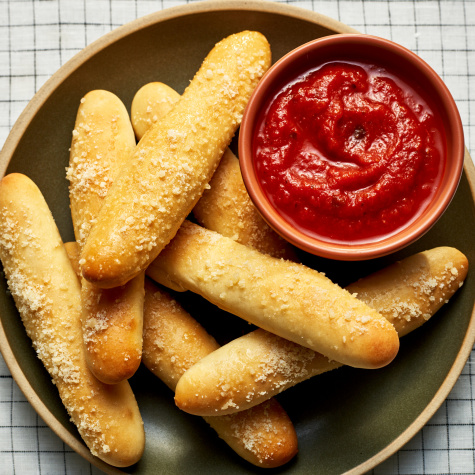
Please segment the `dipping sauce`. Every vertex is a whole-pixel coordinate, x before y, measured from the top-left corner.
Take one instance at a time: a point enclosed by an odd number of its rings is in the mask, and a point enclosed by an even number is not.
[[[283,217],[303,233],[328,241],[340,243],[375,241],[393,234],[421,214],[434,194],[441,179],[445,162],[445,139],[442,124],[430,105],[430,98],[423,98],[423,92],[397,76],[397,72],[362,61],[342,61],[328,62],[295,78],[274,94],[260,113],[253,141],[254,164],[257,177],[266,196]]]

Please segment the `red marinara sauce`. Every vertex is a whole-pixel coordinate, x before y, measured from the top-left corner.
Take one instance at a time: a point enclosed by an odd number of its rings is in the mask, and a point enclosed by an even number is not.
[[[392,234],[421,214],[435,192],[441,178],[445,162],[445,139],[441,122],[430,106],[430,99],[392,71],[361,61],[337,61],[326,63],[299,76],[275,94],[261,111],[253,141],[254,163],[257,176],[267,197],[280,214],[302,232],[330,242],[353,243],[378,240]]]

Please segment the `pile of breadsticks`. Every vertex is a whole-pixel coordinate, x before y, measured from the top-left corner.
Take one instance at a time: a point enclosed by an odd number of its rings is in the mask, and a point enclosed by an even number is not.
[[[262,34],[246,31],[224,39],[213,48],[181,97],[163,83],[150,83],[138,91],[131,106],[131,120],[124,105],[113,93],[100,90],[88,92],[79,105],[66,176],[69,182],[71,212],[76,242],[63,244],[45,200],[34,183],[22,174],[8,174],[0,183],[0,255],[11,292],[35,350],[49,372],[67,410],[92,454],[115,466],[127,466],[139,461],[146,444],[140,411],[128,381],[141,362],[175,392],[176,405],[187,412],[203,416],[225,442],[246,460],[260,467],[275,467],[287,463],[297,452],[297,437],[290,419],[273,396],[303,380],[345,364],[362,368],[379,368],[392,362],[399,348],[399,338],[428,320],[461,286],[469,269],[465,256],[453,248],[443,247],[420,253],[342,289],[320,273],[299,263],[293,249],[264,223],[250,201],[241,179],[238,160],[227,147],[236,131],[250,95],[271,62],[270,47]],[[179,292],[194,291],[221,308],[260,327],[222,347],[157,283]]]

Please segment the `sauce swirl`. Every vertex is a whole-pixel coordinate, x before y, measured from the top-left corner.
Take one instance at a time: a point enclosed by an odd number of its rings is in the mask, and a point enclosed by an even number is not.
[[[283,217],[304,233],[329,241],[344,243],[366,242],[391,235],[422,212],[435,192],[441,178],[445,161],[445,142],[442,125],[429,103],[415,87],[400,79],[393,71],[360,61],[336,61],[326,63],[299,76],[274,95],[261,112],[253,141],[256,174],[267,197]]]

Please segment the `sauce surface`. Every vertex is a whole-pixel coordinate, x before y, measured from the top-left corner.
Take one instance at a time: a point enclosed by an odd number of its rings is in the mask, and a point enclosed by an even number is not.
[[[445,141],[442,124],[422,95],[391,71],[362,62],[328,62],[297,77],[275,94],[261,112],[253,142],[256,174],[267,197],[280,214],[302,232],[325,240],[342,243],[375,240],[391,235],[422,212],[435,192],[441,178],[445,161]]]

